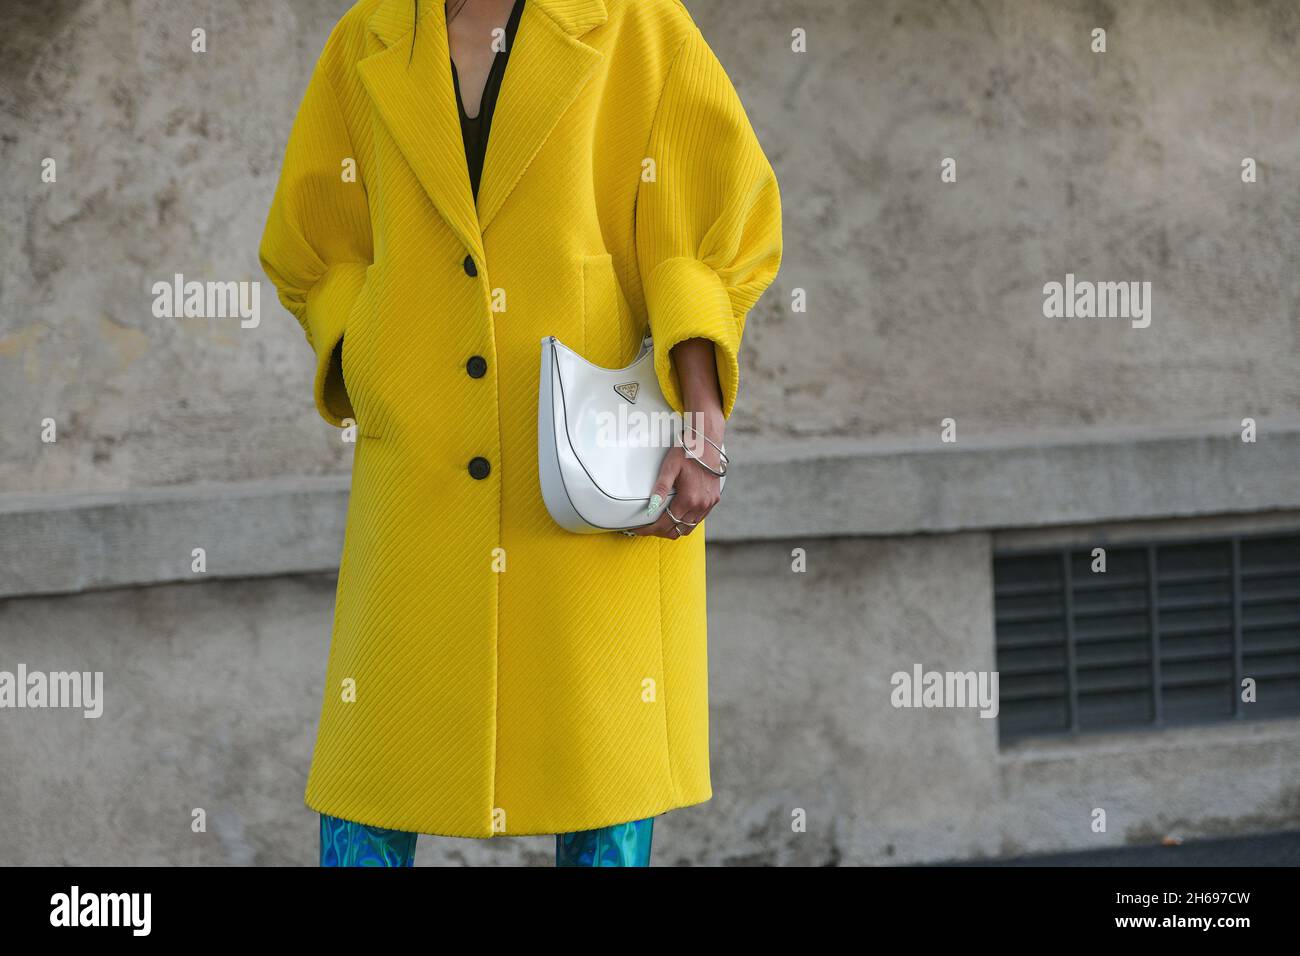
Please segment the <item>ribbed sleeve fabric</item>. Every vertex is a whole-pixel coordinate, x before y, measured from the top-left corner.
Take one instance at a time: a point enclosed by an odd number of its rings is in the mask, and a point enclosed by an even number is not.
[[[775,175],[748,121],[742,105],[726,73],[698,30],[692,26],[670,69],[653,122],[646,156],[654,160],[656,178],[639,184],[636,219],[636,248],[654,344],[656,374],[665,397],[674,410],[685,411],[670,351],[679,343],[693,337],[713,341],[725,416],[732,414],[739,382],[738,354],[747,314],[778,272],[782,252],[780,195]]]
[[[317,357],[314,400],[323,419],[342,428],[345,419],[354,417],[342,375],[340,347],[349,314],[361,291],[372,256],[372,240],[368,205],[360,169],[352,182],[344,179],[344,160],[359,162],[327,65],[328,45],[310,80],[287,144],[280,178],[259,249],[261,265],[277,289],[279,300],[298,320]]]

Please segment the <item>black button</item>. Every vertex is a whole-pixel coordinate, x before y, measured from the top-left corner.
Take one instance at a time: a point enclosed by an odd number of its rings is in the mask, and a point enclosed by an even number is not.
[[[463,265],[465,271],[467,275],[472,277],[477,276],[477,269],[474,261],[472,255],[467,255],[464,260]]]
[[[484,479],[489,475],[491,468],[490,464],[487,459],[480,457],[475,457],[469,463],[468,468],[470,476],[478,481]]]
[[[483,357],[476,355],[470,358],[466,364],[466,370],[470,377],[477,379],[481,378],[486,374],[487,368],[487,362]]]

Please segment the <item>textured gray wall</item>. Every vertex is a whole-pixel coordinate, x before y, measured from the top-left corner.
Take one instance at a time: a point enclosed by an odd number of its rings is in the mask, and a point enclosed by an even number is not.
[[[795,460],[813,437],[874,451],[836,467],[872,499],[851,531],[951,530],[971,505],[956,478],[932,501],[924,481],[900,478],[950,414],[965,438],[1104,433],[1224,435],[1244,416],[1295,421],[1300,389],[1295,357],[1300,333],[1300,96],[1300,8],[1288,0],[1096,2],[686,0],[740,91],[783,184],[786,263],[747,329],[740,402],[729,436],[739,460],[779,445]],[[111,562],[113,540],[164,541],[136,512],[107,510],[101,522],[41,511],[31,494],[168,487],[201,495],[206,483],[346,474],[352,454],[310,405],[311,352],[264,282],[261,328],[242,330],[236,320],[154,319],[149,285],[179,272],[198,280],[261,280],[255,253],[285,138],[311,65],[346,0],[0,0],[0,492],[26,492],[24,528],[56,528],[90,570]],[[660,863],[893,863],[1300,827],[1298,721],[1281,721],[998,749],[995,723],[962,711],[897,711],[888,706],[888,674],[912,665],[960,670],[992,667],[990,532],[835,540],[813,513],[845,503],[843,488],[797,510],[807,535],[711,546],[709,561],[714,801],[665,816],[655,832]],[[0,863],[314,863],[316,818],[300,803],[320,701],[335,579],[326,574],[0,599],[0,666],[106,671],[108,710],[98,721],[55,711],[5,711],[0,722]],[[1153,325],[1044,319],[1041,287],[1071,271],[1085,279],[1153,282]],[[1185,470],[1173,505],[1100,510],[1123,517],[1296,507],[1278,474],[1276,443],[1244,506],[1186,502],[1199,479]],[[420,863],[548,863],[549,840],[423,840]],[[1081,520],[1066,507],[1119,488],[1044,441],[1038,475],[1072,473],[1056,518],[1042,519],[1048,488],[1034,487],[1036,524]],[[273,558],[328,498],[305,496],[264,529]],[[1123,475],[1158,490],[1166,460],[1143,452]],[[804,472],[768,469],[765,501]],[[6,585],[50,563],[0,562]],[[1225,454],[1205,461],[1224,489],[1237,480]],[[120,562],[128,571],[177,559],[141,551]],[[1093,805],[1111,812],[1107,835],[1087,829]],[[790,548],[808,548],[808,573],[790,573]],[[193,27],[207,28],[208,54],[188,51]],[[45,416],[60,423],[56,446],[38,441]],[[809,53],[788,52],[793,28],[808,30]],[[1108,30],[1109,53],[1089,52],[1092,28]],[[1240,161],[1258,160],[1259,183],[1240,182]],[[39,181],[45,156],[58,160],[58,184]],[[190,833],[194,807],[208,811],[208,833]],[[944,157],[957,160],[958,182],[939,182]],[[808,833],[790,832],[793,809],[809,812]],[[807,291],[808,313],[790,310],[794,290]],[[764,520],[765,536],[787,533],[779,517]]]
[[[711,743],[714,799],[667,814],[656,821],[655,858],[658,864],[883,864],[1152,843],[1169,834],[1185,838],[1282,829],[1300,824],[1300,721],[1278,721],[1083,739],[998,750],[995,721],[966,710],[900,710],[890,706],[890,675],[898,669],[987,670],[993,666],[989,535],[715,545],[709,555]],[[97,720],[66,711],[7,711],[1,720],[0,860],[7,864],[315,864],[317,817],[301,803],[321,698],[335,581],[330,574],[0,601],[6,658],[49,670],[71,668],[105,671],[105,711]],[[555,850],[551,838],[461,840],[424,836],[418,864],[550,864]],[[790,550],[807,548],[807,573],[792,573]],[[1092,808],[1107,809],[1108,832],[1090,831]],[[207,833],[190,832],[193,809],[206,811]],[[792,832],[794,810],[807,813],[807,832]]]
[[[1277,2],[848,2],[844,0],[694,0],[689,6],[738,87],[782,181],[787,253],[781,276],[751,318],[734,437],[931,435],[940,417],[957,415],[965,435],[1008,428],[1192,422],[1292,413],[1300,400],[1294,357],[1300,334],[1300,188],[1300,6]],[[350,451],[311,413],[310,352],[265,285],[261,328],[243,331],[235,320],[154,319],[148,287],[179,272],[198,279],[260,280],[255,251],[283,145],[309,69],[346,0],[65,0],[41,4],[7,3],[0,41],[0,223],[0,491],[107,488],[346,470]],[[1072,271],[1082,278],[1151,280],[1156,313],[1148,330],[1114,322],[1066,324],[1041,317],[1042,285]],[[37,423],[50,415],[62,425],[58,446],[40,445]],[[208,54],[189,53],[189,30],[207,28]],[[1089,52],[1089,30],[1108,29],[1109,53]],[[42,157],[59,160],[59,183],[39,182]],[[1259,160],[1259,183],[1240,183],[1242,157]],[[791,29],[808,30],[809,53],[789,53]],[[957,159],[958,183],[938,181],[943,157]],[[809,312],[790,312],[793,289],[807,290]]]

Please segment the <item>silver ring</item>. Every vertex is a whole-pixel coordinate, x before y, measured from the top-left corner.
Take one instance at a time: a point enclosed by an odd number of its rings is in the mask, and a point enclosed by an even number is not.
[[[636,533],[632,530],[625,529],[620,532],[623,536],[631,537],[637,537]]]
[[[676,525],[685,525],[691,527],[695,527],[698,523],[686,521],[677,517],[672,513],[670,508],[665,507],[665,511],[671,519],[675,522]]]

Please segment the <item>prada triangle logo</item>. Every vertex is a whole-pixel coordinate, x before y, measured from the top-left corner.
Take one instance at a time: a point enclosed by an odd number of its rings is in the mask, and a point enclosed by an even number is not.
[[[614,386],[615,391],[630,403],[635,404],[637,395],[639,390],[639,383],[635,382],[631,382]]]

